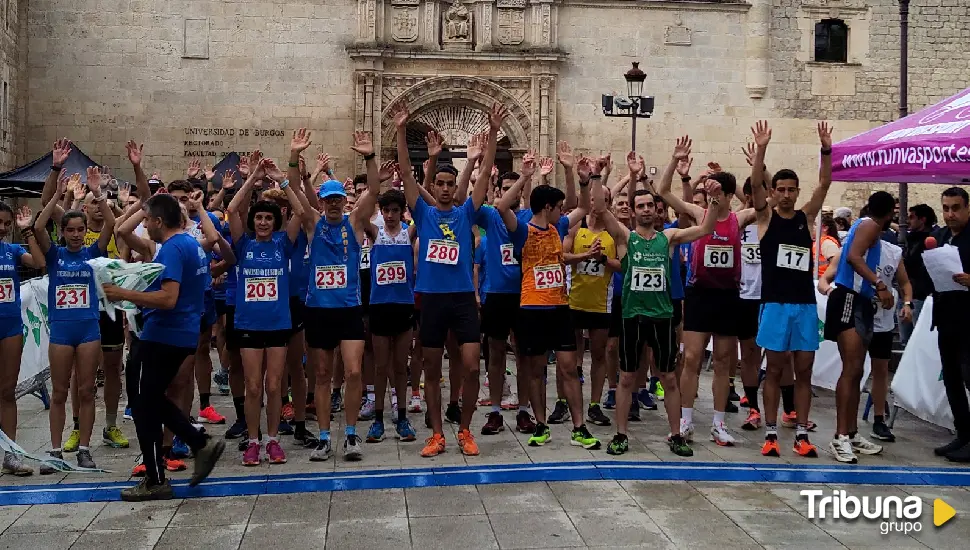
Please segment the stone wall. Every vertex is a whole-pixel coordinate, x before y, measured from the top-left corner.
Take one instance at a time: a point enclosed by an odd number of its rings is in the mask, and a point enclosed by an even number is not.
[[[24,160],[24,125],[26,105],[26,74],[25,70],[27,55],[26,25],[22,24],[26,14],[27,0],[6,0],[0,4],[0,171],[6,171]]]

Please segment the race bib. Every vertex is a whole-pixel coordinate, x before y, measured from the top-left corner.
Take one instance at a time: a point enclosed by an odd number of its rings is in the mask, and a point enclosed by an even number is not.
[[[359,269],[371,269],[371,262],[370,258],[371,246],[361,247],[361,253],[360,260]]]
[[[378,264],[376,270],[376,284],[383,286],[407,282],[407,271],[404,261],[392,261]]]
[[[742,243],[742,260],[747,264],[761,264],[761,253],[760,244],[756,243]]]
[[[631,275],[630,290],[637,292],[661,292],[666,290],[665,270],[661,267],[645,267],[633,266]]]
[[[605,274],[605,264],[596,259],[587,259],[577,264],[576,274],[599,277],[603,277]]]
[[[808,248],[784,244],[779,244],[777,259],[777,267],[806,272],[810,270],[811,252]]]
[[[433,239],[428,241],[426,261],[436,263],[450,265],[457,265],[458,261],[460,248],[459,244],[455,241],[437,239]]]
[[[533,268],[536,289],[539,290],[555,288],[559,288],[564,286],[564,278],[563,269],[558,265],[544,265],[542,266],[537,266]]]
[[[347,267],[344,265],[332,265],[328,266],[317,266],[315,272],[315,284],[317,289],[324,290],[342,289],[347,287]]]
[[[514,256],[513,251],[513,244],[500,244],[501,262],[502,265],[518,265],[518,262]]]
[[[278,300],[278,283],[276,277],[253,277],[245,279],[245,302],[269,302]]]
[[[12,278],[0,278],[0,303],[11,303],[15,302],[15,290],[14,283]]]
[[[89,286],[86,284],[68,284],[55,286],[55,309],[87,309],[90,305],[90,301]]]
[[[704,266],[708,268],[734,268],[734,261],[733,246],[725,245],[715,245],[707,244],[704,249]]]

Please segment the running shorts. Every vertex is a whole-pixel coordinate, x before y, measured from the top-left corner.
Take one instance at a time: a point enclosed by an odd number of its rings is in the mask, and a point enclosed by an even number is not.
[[[125,342],[125,336],[123,320],[123,312],[116,310],[116,318],[113,322],[106,312],[100,312],[99,327],[101,338],[101,347],[103,351],[120,351],[124,348]]]
[[[518,350],[525,356],[540,356],[552,351],[568,352],[577,350],[577,343],[571,315],[568,306],[558,306],[549,308],[520,308],[518,315],[519,326],[515,333]]]
[[[572,322],[575,329],[598,330],[608,330],[610,326],[610,313],[605,313],[591,312],[574,309],[569,309],[572,316]]]
[[[413,304],[391,303],[371,304],[369,319],[370,331],[372,335],[386,337],[394,337],[413,329],[415,310]]]
[[[761,301],[750,299],[740,299],[740,305],[737,311],[735,318],[738,325],[738,336],[739,340],[750,340],[757,337],[759,330],[759,322],[761,315]]]
[[[474,292],[455,292],[451,293],[434,293],[423,299],[420,320],[419,336],[422,346],[428,348],[443,348],[449,331],[453,333],[459,345],[470,343],[478,343],[480,339],[480,323],[478,313],[478,307]]]
[[[101,340],[99,323],[94,320],[83,320],[81,321],[51,321],[49,324],[50,329],[49,338],[49,343],[54,344],[75,347],[86,343]]]
[[[312,321],[305,324],[305,335],[307,347],[315,349],[332,350],[336,348],[341,341],[365,341],[365,330],[361,305],[352,307],[328,308],[306,307],[306,318]]]
[[[824,325],[824,339],[832,341],[837,341],[839,335],[847,330],[854,329],[862,338],[864,346],[868,346],[873,337],[875,305],[871,299],[866,298],[847,288],[836,285],[829,295],[826,308],[826,317]]]
[[[514,327],[519,310],[520,302],[520,295],[507,293],[487,293],[481,309],[481,329],[488,339],[506,341]]]
[[[868,346],[868,352],[871,359],[886,360],[890,360],[892,356],[894,338],[894,334],[891,330],[887,332],[874,332],[871,340]]]
[[[649,345],[653,352],[656,366],[660,372],[666,373],[673,372],[676,367],[676,359],[679,350],[676,327],[672,318],[658,319],[638,315],[623,320],[623,327],[620,336],[620,370],[627,373],[636,372],[640,367],[644,345]]]
[[[303,331],[306,319],[306,304],[298,297],[290,297],[289,304],[291,323],[290,335],[293,335]]]
[[[263,331],[253,330],[238,330],[236,337],[240,348],[249,349],[261,349],[287,347],[292,333],[292,329],[284,329],[282,330]]]
[[[685,294],[684,309],[684,331],[707,333],[720,336],[738,336],[739,328],[736,315],[740,306],[739,290],[733,289],[711,289],[695,287],[688,287]]]

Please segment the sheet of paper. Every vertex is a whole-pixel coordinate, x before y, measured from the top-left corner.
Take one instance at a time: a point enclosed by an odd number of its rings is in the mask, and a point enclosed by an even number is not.
[[[968,289],[952,280],[954,274],[964,272],[957,247],[948,245],[941,247],[924,251],[922,255],[924,264],[937,292],[960,291],[967,291]]]

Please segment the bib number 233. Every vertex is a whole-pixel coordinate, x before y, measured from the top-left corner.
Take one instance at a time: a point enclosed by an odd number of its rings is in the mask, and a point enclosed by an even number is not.
[[[436,263],[450,265],[457,265],[459,256],[460,245],[454,241],[434,239],[428,241],[426,261]]]
[[[340,289],[347,287],[347,270],[345,265],[336,265],[332,266],[318,266],[315,271],[315,283],[317,288],[321,290]]]

